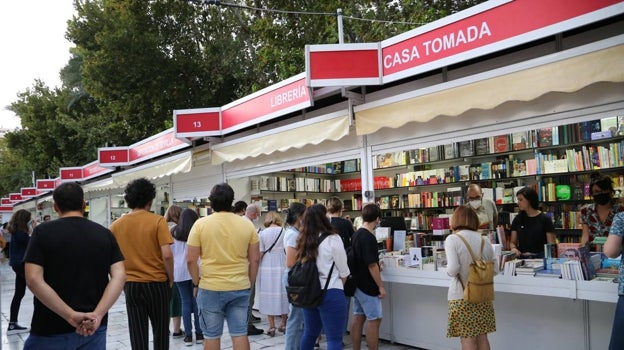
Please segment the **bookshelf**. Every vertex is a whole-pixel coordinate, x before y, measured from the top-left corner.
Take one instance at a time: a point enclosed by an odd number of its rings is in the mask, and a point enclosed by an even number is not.
[[[616,116],[584,122],[518,132],[437,146],[376,155],[372,158],[376,200],[385,215],[402,216],[412,219],[417,218],[417,229],[426,230],[431,218],[442,213],[450,213],[456,206],[464,204],[466,187],[473,182],[479,183],[484,191],[484,196],[495,201],[500,209],[510,204],[516,212],[515,193],[520,187],[531,186],[537,190],[541,207],[554,221],[560,241],[577,241],[581,236],[580,208],[591,201],[589,186],[591,172],[598,171],[612,177],[616,191],[616,196],[624,190],[624,135],[617,134],[624,117]]]

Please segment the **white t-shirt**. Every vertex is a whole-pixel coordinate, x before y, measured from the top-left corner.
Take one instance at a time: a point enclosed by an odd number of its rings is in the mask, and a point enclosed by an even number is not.
[[[350,274],[347,262],[346,254],[341,237],[337,234],[332,234],[323,240],[319,247],[318,255],[316,261],[321,284],[321,288],[323,288],[327,279],[332,263],[336,262],[330,278],[328,289],[343,289],[343,284],[340,278],[345,278]]]

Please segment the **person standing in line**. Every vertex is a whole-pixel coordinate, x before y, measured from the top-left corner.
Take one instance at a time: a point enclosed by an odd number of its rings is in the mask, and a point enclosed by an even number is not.
[[[9,263],[16,275],[15,280],[15,292],[11,303],[9,323],[7,331],[7,335],[22,333],[27,332],[29,329],[18,324],[18,316],[21,302],[25,294],[26,286],[24,264],[23,260],[27,246],[29,242],[32,229],[31,212],[21,209],[14,213],[6,227],[11,234],[10,254]]]
[[[361,342],[364,324],[367,320],[366,333],[366,341],[368,349],[374,350],[378,349],[379,335],[379,330],[383,315],[381,301],[386,295],[382,280],[377,247],[377,241],[374,231],[381,218],[380,208],[375,204],[366,204],[362,209],[362,227],[356,231],[352,239],[352,252],[354,269],[353,274],[357,286],[353,300],[353,321],[350,333],[354,350],[361,350]]]
[[[261,322],[261,317],[256,317],[253,313],[253,306],[255,301],[256,287],[256,280],[252,280],[251,293],[248,308],[248,335],[259,335],[265,332],[261,329],[257,328],[253,323]],[[260,209],[257,204],[253,203],[245,207],[245,213],[244,217],[248,219],[253,224],[260,218],[261,214]],[[256,232],[259,233],[260,229],[257,229]],[[238,201],[237,204],[241,205]]]
[[[461,235],[468,243],[477,256],[481,252],[483,261],[494,261],[493,249],[489,241],[481,236],[477,231],[479,226],[479,219],[474,211],[464,206],[460,206],[454,212],[451,218],[451,227],[454,234],[449,235],[445,241],[445,251],[448,262],[447,273],[452,279],[448,292],[448,324],[447,337],[460,337],[461,345],[463,350],[490,350],[487,334],[496,331],[493,302],[473,303],[463,300],[463,282],[468,281],[469,267],[473,260],[471,255],[465,243],[456,235]]]
[[[328,199],[327,204],[328,217],[332,226],[337,230],[343,241],[345,251],[348,252],[351,248],[351,240],[354,233],[353,224],[349,220],[342,218],[343,207],[343,203],[341,199],[335,196]],[[345,331],[347,328],[349,310],[350,309],[351,297],[346,297],[347,303],[347,319],[345,322]]]
[[[479,229],[490,230],[490,231],[495,230],[498,225],[498,213],[496,205],[491,199],[483,198],[483,193],[480,185],[473,183],[468,186],[466,193],[467,199],[467,205],[473,209],[479,218]]]
[[[619,271],[618,300],[616,306],[609,347],[609,350],[617,350],[624,349],[624,265],[624,261],[620,261]],[[613,220],[607,240],[603,248],[605,255],[610,258],[616,258],[621,255],[623,250],[624,224],[624,211],[616,214]]]
[[[10,257],[10,251],[11,233],[7,230],[8,222],[5,222],[2,226],[1,231],[6,243],[5,247],[2,250],[2,252],[6,258],[7,259],[11,258]]]
[[[213,186],[209,197],[214,213],[196,221],[192,228],[187,241],[187,264],[196,296],[204,338],[204,350],[216,350],[220,348],[220,339],[223,332],[224,319],[227,320],[229,332],[231,336],[234,350],[246,350],[250,348],[247,332],[248,308],[252,283],[256,278],[260,258],[258,235],[252,223],[248,220],[231,212],[234,195],[233,190],[226,182]],[[196,265],[200,258],[200,268]]]
[[[184,336],[184,333],[181,329],[181,322],[182,310],[180,293],[176,283],[174,283],[172,289],[172,293],[169,306],[169,313],[173,327],[172,338],[180,338]],[[165,220],[172,235],[174,229],[178,224],[182,208],[172,204],[167,210],[164,216]]]
[[[53,191],[54,208],[59,214],[59,219],[37,226],[34,230],[25,255],[25,272],[27,284],[35,297],[30,336],[25,342],[24,349],[106,349],[106,335],[108,316],[108,311],[116,301],[121,293],[126,279],[122,253],[112,233],[106,228],[83,217],[85,205],[83,189],[77,184],[69,182],[62,184]]]
[[[145,178],[139,178],[131,182],[126,186],[124,199],[132,211],[113,222],[110,228],[118,242],[125,259],[125,264],[127,279],[124,289],[128,319],[131,349],[148,349],[149,340],[148,323],[151,322],[154,342],[154,349],[169,349],[168,327],[169,319],[168,309],[173,281],[173,257],[170,245],[174,242],[164,217],[149,212],[156,194],[155,186]]]
[[[244,216],[246,212],[247,204],[245,201],[238,201],[234,203],[232,210],[232,212],[240,216]]]
[[[520,209],[520,213],[515,217],[511,225],[511,233],[510,250],[517,256],[523,258],[544,258],[544,244],[549,243],[555,243],[554,225],[552,219],[538,209],[538,194],[533,188],[525,187],[518,191],[516,195],[518,208]]]
[[[294,265],[296,261],[297,247],[297,240],[300,234],[301,220],[306,210],[306,206],[298,201],[290,204],[286,214],[286,224],[288,225],[284,233],[284,244],[286,255],[286,269],[285,269],[282,283],[284,288],[287,286],[288,272]],[[294,305],[290,304],[286,327],[286,337],[285,350],[299,350],[304,324],[303,317],[303,309]]]
[[[199,319],[199,314],[196,300],[193,294],[193,288],[192,279],[188,269],[186,261],[187,253],[187,242],[190,231],[193,225],[199,218],[196,212],[191,209],[184,209],[181,215],[177,226],[173,229],[174,243],[172,246],[172,250],[174,257],[174,280],[180,292],[182,307],[182,314],[185,332],[183,340],[186,346],[192,346],[193,342],[193,324],[191,321],[191,315],[194,314],[194,322],[196,338],[196,343],[200,344],[203,343],[204,338],[200,328]]]
[[[307,209],[302,221],[301,232],[297,244],[297,261],[303,261],[310,259],[315,259],[319,275],[320,283],[322,288],[329,278],[329,284],[322,302],[317,308],[303,308],[304,322],[304,329],[300,348],[304,350],[312,350],[322,329],[324,329],[327,339],[328,349],[342,349],[342,337],[345,333],[346,305],[346,300],[343,289],[343,284],[350,272],[347,263],[347,259],[342,240],[329,222],[325,206],[318,204],[314,204]],[[327,236],[322,242],[320,238],[322,235]]]
[[[590,187],[590,191],[594,203],[584,205],[581,209],[581,219],[582,229],[581,244],[588,244],[593,241],[594,237],[601,237],[608,236],[611,225],[615,215],[620,212],[624,211],[624,205],[614,200],[613,196],[615,192],[612,179],[608,176],[599,174],[598,172],[591,173]]]
[[[258,283],[260,297],[259,300],[259,309],[260,313],[267,315],[269,323],[269,329],[266,333],[271,337],[275,336],[276,329],[275,324],[275,315],[280,315],[281,319],[280,325],[278,331],[285,334],[288,309],[288,301],[282,279],[286,264],[286,259],[283,242],[283,233],[282,220],[279,214],[275,211],[271,211],[266,214],[264,221],[265,228],[259,234],[261,252]]]

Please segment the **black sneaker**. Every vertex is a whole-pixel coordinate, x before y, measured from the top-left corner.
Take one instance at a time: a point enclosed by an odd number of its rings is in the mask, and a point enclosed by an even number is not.
[[[185,346],[189,346],[189,347],[193,345],[193,340],[192,336],[185,336],[183,340]]]
[[[178,331],[180,332],[174,332],[172,335],[173,338],[180,338],[184,337],[185,334],[183,330]]]
[[[196,343],[198,344],[202,344],[204,340],[203,334],[196,334]]]
[[[251,325],[249,326],[248,327],[248,335],[259,335],[264,333],[265,332],[261,329],[259,329],[252,325]]]
[[[10,322],[7,331],[7,335],[11,335],[16,334],[28,332],[30,330],[26,327],[23,327],[18,324],[15,322]]]

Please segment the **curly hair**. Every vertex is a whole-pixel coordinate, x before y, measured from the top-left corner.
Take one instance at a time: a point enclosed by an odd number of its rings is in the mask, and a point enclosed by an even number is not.
[[[125,190],[125,194],[124,198],[127,203],[129,208],[133,209],[138,208],[143,208],[155,198],[156,194],[156,189],[153,183],[148,180],[144,178],[140,178],[132,181],[126,186]]]
[[[327,216],[327,211],[324,205],[318,204],[308,207],[302,218],[301,232],[297,240],[297,260],[301,260],[314,259],[318,256],[319,236],[324,233],[329,234],[337,234],[336,230],[332,226]]]

